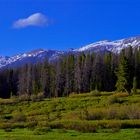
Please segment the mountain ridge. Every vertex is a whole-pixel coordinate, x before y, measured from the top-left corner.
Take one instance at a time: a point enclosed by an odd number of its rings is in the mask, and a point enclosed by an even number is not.
[[[107,40],[99,41],[92,43],[88,45],[86,45],[77,49],[72,49],[65,51],[53,50],[49,50],[39,49],[30,51],[25,53],[21,53],[10,57],[8,56],[0,56],[0,68],[7,67],[11,67],[21,65],[28,62],[37,63],[35,62],[40,61],[47,57],[49,61],[52,61],[57,59],[61,56],[63,55],[74,54],[78,54],[82,52],[86,52],[84,53],[91,52],[96,52],[94,53],[101,52],[110,52],[118,54],[121,50],[130,46],[134,47],[132,48],[138,48],[136,47],[140,46],[140,36],[135,36],[137,37],[132,37],[124,39],[122,39],[114,41]]]

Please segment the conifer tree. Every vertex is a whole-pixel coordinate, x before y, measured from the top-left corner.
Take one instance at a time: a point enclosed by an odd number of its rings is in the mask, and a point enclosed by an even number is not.
[[[129,93],[130,93],[131,85],[132,84],[131,81],[132,81],[131,78],[131,72],[130,68],[131,70],[130,65],[128,59],[124,56],[122,56],[120,62],[119,67],[118,65],[118,69],[116,73],[117,79],[116,85],[117,91],[121,91],[121,92],[125,91]]]
[[[131,91],[132,94],[136,94],[137,92],[137,80],[135,76],[133,79],[133,87]]]

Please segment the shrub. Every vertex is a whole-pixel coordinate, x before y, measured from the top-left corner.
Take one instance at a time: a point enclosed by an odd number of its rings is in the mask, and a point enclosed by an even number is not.
[[[110,106],[106,108],[107,107],[99,108],[84,108],[83,110],[79,110],[68,113],[65,118],[68,119],[73,120],[71,119],[78,120],[105,120],[103,119],[110,120],[116,119],[119,120],[126,120],[131,119],[135,120],[136,119],[140,119],[140,111],[139,104],[137,105],[126,105],[118,106],[114,107]]]
[[[121,122],[117,121],[109,121],[107,125],[107,128],[118,129],[122,128],[121,127]]]
[[[117,108],[109,108],[107,111],[107,119],[113,119],[117,118],[117,114],[118,112]]]
[[[89,111],[88,109],[88,113],[87,120],[99,120],[103,119],[106,115],[106,111],[103,109],[90,109]]]
[[[33,121],[25,123],[25,127],[30,128],[31,129],[36,127],[38,123],[37,121]]]
[[[25,128],[25,123],[23,122],[17,122],[12,124],[12,128]]]
[[[91,133],[96,132],[96,126],[92,124],[88,123],[85,123],[82,121],[75,122],[77,121],[73,122],[71,122],[64,124],[64,128],[69,129],[75,130],[81,132],[85,133],[88,132],[93,132]]]
[[[67,133],[67,130],[65,129],[58,129],[57,132],[60,133]]]
[[[60,110],[57,110],[56,113],[56,117],[57,119],[61,119],[62,118],[62,114]]]
[[[37,127],[41,128],[44,127],[48,127],[48,122],[46,121],[40,121],[37,123]]]
[[[128,107],[126,106],[122,106],[124,107],[120,107],[118,110],[117,115],[117,119],[124,120],[130,119],[129,118],[127,113]]]
[[[11,96],[11,98],[10,98],[13,102],[14,103],[18,103],[19,101],[19,100],[18,96]]]
[[[115,93],[114,96],[119,97],[128,97],[130,95],[128,93],[124,92],[118,92],[120,93]]]
[[[110,129],[112,130],[112,133],[115,133],[120,131],[120,127],[118,127]]]
[[[96,127],[97,129],[96,125],[91,123],[87,121],[86,122],[82,121],[63,121],[65,122],[61,121],[56,121],[58,122],[54,122],[50,124],[51,128],[64,129],[74,130],[85,133],[91,132],[90,133],[96,132]]]
[[[120,101],[117,96],[113,95],[111,95],[110,97],[109,95],[107,102],[109,105],[112,104],[116,103],[120,103]]]
[[[140,119],[140,110],[138,106],[132,106],[128,108],[127,109],[127,114],[130,120],[131,119]]]
[[[140,120],[124,120],[126,121],[122,121],[121,124],[121,128],[125,129],[126,128],[140,128]]]
[[[37,95],[33,95],[35,94],[31,95],[30,99],[31,97],[31,101],[36,102],[37,100]]]
[[[69,97],[72,98],[76,98],[81,97],[86,95],[84,94],[79,94],[75,92],[71,92],[73,93],[69,94]]]
[[[74,120],[78,120],[79,118],[82,119],[82,116],[80,111],[74,111],[67,113],[65,117],[67,119]]]
[[[41,101],[44,99],[44,94],[43,93],[39,93],[37,96],[38,100]]]
[[[32,116],[41,115],[43,113],[39,110],[33,110],[29,112],[28,115],[28,116]]]
[[[5,115],[1,118],[8,120],[12,119],[14,117],[10,114],[7,114]]]
[[[87,107],[83,107],[85,108],[79,112],[79,118],[82,120],[88,120],[89,118],[89,113]]]
[[[30,101],[30,96],[27,94],[22,94],[24,95],[20,95],[19,98],[20,101]]]
[[[21,112],[17,112],[13,114],[13,121],[16,122],[25,122],[26,120],[26,116]]]
[[[42,128],[37,128],[34,130],[34,134],[37,135],[43,135],[51,131],[51,128],[49,127],[40,127]]]
[[[6,132],[12,132],[12,129],[11,128],[7,128],[3,130]]]
[[[0,103],[1,105],[5,104],[5,105],[9,104],[13,104],[18,102],[12,99],[0,99]]]
[[[92,96],[98,96],[96,97],[103,95],[99,92],[101,91],[95,90],[90,92]]]
[[[0,127],[1,129],[5,129],[12,128],[12,123],[0,123]]]
[[[74,130],[82,132],[96,132],[96,130],[100,128],[101,129],[106,129],[104,128],[111,129],[113,130],[111,131],[119,131],[119,129],[132,128],[140,128],[140,120],[108,120],[92,121],[68,121],[62,120],[64,121],[57,121],[49,123],[49,125],[52,129],[56,128],[54,129],[63,129]]]
[[[43,100],[44,98],[44,94],[42,93],[40,93],[36,95],[34,94],[35,95],[31,95],[31,100],[34,102],[38,102]]]

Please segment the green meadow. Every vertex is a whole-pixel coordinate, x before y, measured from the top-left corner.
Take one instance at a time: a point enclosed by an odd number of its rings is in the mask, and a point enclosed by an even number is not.
[[[72,140],[118,140],[136,140],[140,139],[140,96],[139,92],[134,95],[128,95],[127,93],[103,92],[91,91],[93,92],[82,94],[72,94],[68,97],[55,98],[49,99],[34,100],[30,99],[12,97],[11,99],[0,99],[0,139],[5,140],[26,140],[30,139],[35,140]]]
[[[103,130],[99,132],[95,133],[82,133],[70,130],[66,131],[62,130],[53,130],[50,132],[40,135],[35,135],[33,131],[26,129],[15,129],[11,132],[7,133],[3,130],[0,131],[0,139],[3,140],[86,140],[84,139],[89,140],[138,140],[140,137],[140,133],[139,129],[124,129],[114,133],[110,132],[110,130]]]

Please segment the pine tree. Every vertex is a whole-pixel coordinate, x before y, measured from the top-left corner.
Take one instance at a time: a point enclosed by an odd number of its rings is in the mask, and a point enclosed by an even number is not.
[[[19,69],[18,82],[18,95],[20,96],[26,94],[27,94],[27,65],[24,66]]]
[[[84,73],[83,75],[84,71],[85,58],[85,54],[83,52],[81,55],[77,57],[77,59],[75,69],[75,80],[76,88],[75,89],[77,93],[81,93],[84,92],[84,82],[85,84],[84,77]]]
[[[135,76],[133,79],[133,87],[131,91],[132,94],[136,94],[137,92],[137,80]]]
[[[27,69],[26,82],[27,83],[26,92],[29,96],[30,95],[33,93],[33,86],[32,83],[33,85],[32,80],[32,67],[33,69],[32,64],[27,64]]]
[[[75,60],[74,55],[71,55],[67,57],[66,66],[65,70],[66,68],[66,83],[65,88],[66,86],[65,91],[66,95],[68,95],[74,91],[74,85],[75,87],[74,82],[74,74]]]
[[[50,65],[47,58],[46,60],[45,58],[45,60],[42,66],[41,76],[42,82],[43,93],[45,97],[51,97],[50,92]]]
[[[90,91],[90,87],[91,75],[91,66],[92,68],[91,58],[90,54],[87,54],[86,56],[84,65],[83,70],[83,91],[85,92],[89,92]]]
[[[116,85],[117,91],[121,91],[121,92],[125,91],[129,93],[130,93],[131,85],[132,85],[131,80],[132,82],[131,77],[131,70],[130,65],[128,59],[124,56],[122,56],[120,62],[119,67],[118,65],[118,69],[116,73],[117,79]]]
[[[95,58],[95,61],[93,69],[94,73],[94,81],[95,85],[94,90],[96,86],[100,92],[101,89],[102,90],[103,85],[104,81],[103,83],[104,72],[104,68],[103,61],[101,55],[97,54]]]

